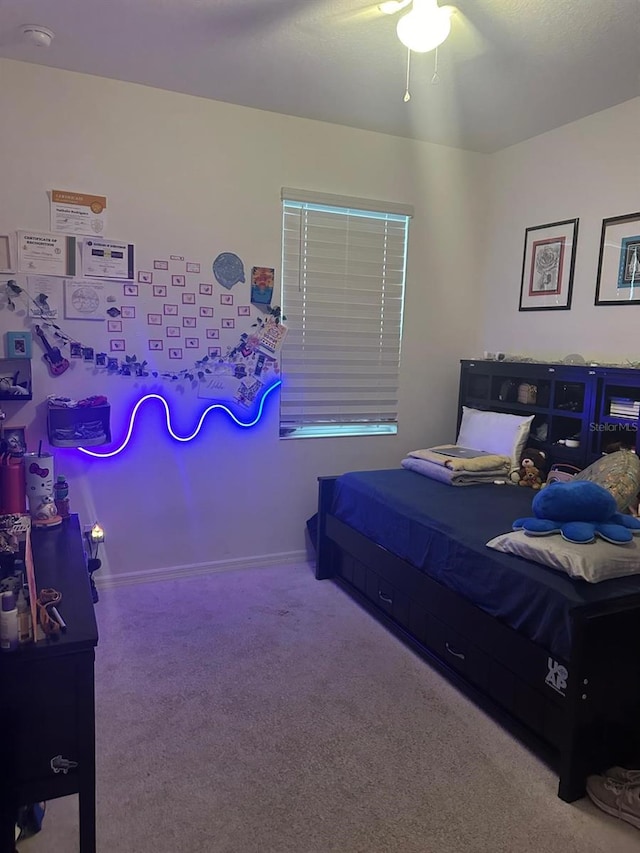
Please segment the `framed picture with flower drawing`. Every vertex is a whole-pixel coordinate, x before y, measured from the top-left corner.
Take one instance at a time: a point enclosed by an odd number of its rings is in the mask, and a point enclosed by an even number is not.
[[[640,304],[640,212],[631,214],[604,219],[602,225],[595,300],[595,305],[609,305]]]
[[[547,310],[570,310],[571,302],[579,219],[578,218],[526,228],[522,269],[519,310],[524,311]]]

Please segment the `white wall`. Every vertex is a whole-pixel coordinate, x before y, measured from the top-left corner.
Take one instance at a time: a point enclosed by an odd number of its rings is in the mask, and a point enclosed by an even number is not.
[[[280,266],[280,189],[283,185],[414,204],[416,214],[411,225],[398,437],[279,441],[277,400],[267,406],[265,421],[252,433],[241,432],[223,418],[211,418],[200,440],[179,447],[165,435],[159,409],[144,410],[131,447],[111,461],[90,461],[74,451],[56,450],[57,469],[70,477],[72,507],[86,524],[98,518],[107,530],[105,575],[296,552],[304,548],[304,521],[315,509],[316,477],[348,470],[396,466],[407,449],[452,438],[455,421],[459,357],[480,348],[478,281],[467,261],[481,263],[487,157],[352,129],[257,111],[134,85],[0,59],[1,161],[0,234],[20,228],[48,230],[47,190],[58,188],[108,195],[110,237],[135,242],[139,269],[176,252],[201,262],[206,268],[220,251],[235,251],[251,265]],[[44,398],[52,392],[77,397],[104,392],[112,403],[112,427],[117,437],[132,402],[147,390],[167,390],[186,425],[204,408],[190,391],[134,378],[110,377],[79,364],[57,379],[50,379],[34,341],[34,403],[5,405],[11,424],[27,424],[32,446],[46,434]],[[0,331],[24,328],[25,320],[0,310]]]
[[[578,352],[590,360],[616,361],[640,361],[638,334],[640,327],[640,306],[594,306],[602,219],[640,211],[640,97],[491,155],[489,212],[490,234],[485,282],[487,298],[482,349],[477,354],[468,346],[467,354],[474,356],[486,350],[528,355],[550,360]],[[525,228],[576,217],[580,219],[571,311],[518,312],[518,306]]]

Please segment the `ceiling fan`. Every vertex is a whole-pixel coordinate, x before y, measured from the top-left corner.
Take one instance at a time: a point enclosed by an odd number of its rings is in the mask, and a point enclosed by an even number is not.
[[[473,28],[456,7],[448,5],[438,6],[438,0],[383,0],[377,7],[378,12],[384,15],[395,15],[403,12],[397,23],[396,32],[399,40],[407,49],[407,62],[406,85],[404,97],[405,104],[412,98],[409,89],[411,58],[412,53],[425,53],[435,51],[434,73],[431,79],[432,84],[437,84],[440,80],[438,72],[438,48],[450,36],[453,20],[457,21],[457,28],[461,23],[469,34]],[[473,41],[480,42],[475,32]]]
[[[399,18],[396,27],[396,32],[399,40],[407,49],[406,87],[403,100],[406,104],[411,98],[410,87],[411,52],[424,53],[435,50],[434,74],[431,79],[432,84],[439,83],[438,66],[438,48],[449,36],[451,29],[451,14],[457,10],[449,6],[439,6],[437,0],[386,0],[378,5],[378,10],[385,15],[395,15],[411,6],[410,10]]]
[[[383,14],[392,15],[404,10],[411,5],[411,9],[398,20],[396,31],[399,39],[410,51],[424,53],[435,49],[446,40],[451,30],[451,16],[456,10],[450,6],[438,6],[437,0],[386,0],[377,7]]]

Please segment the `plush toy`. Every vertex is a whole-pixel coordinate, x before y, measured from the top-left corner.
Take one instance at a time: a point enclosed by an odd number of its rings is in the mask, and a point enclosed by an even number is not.
[[[512,481],[522,486],[527,486],[537,490],[541,488],[546,475],[546,456],[544,452],[529,447],[524,449],[520,462],[520,468],[514,471],[511,476]]]
[[[616,501],[612,494],[602,486],[586,480],[578,481],[568,482],[553,482],[534,496],[532,508],[535,517],[517,519],[513,524],[513,530],[523,529],[526,535],[538,536],[559,533],[567,541],[579,544],[585,544],[595,541],[596,535],[613,544],[620,545],[631,541],[634,533],[640,533],[640,522],[637,518],[617,512]]]

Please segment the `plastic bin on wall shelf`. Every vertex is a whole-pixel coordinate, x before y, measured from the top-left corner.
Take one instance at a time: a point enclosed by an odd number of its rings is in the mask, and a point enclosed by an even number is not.
[[[110,423],[110,405],[106,405],[68,408],[49,405],[48,409],[47,428],[49,441],[52,446],[63,447],[86,447],[99,445],[107,443],[111,440]]]

